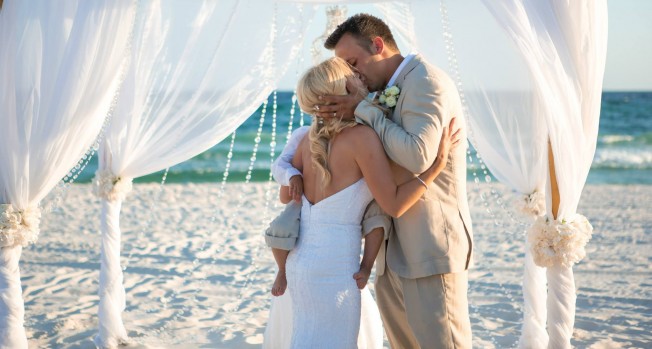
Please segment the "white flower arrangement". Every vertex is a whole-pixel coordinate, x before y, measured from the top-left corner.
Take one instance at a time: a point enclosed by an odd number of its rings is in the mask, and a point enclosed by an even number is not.
[[[534,261],[538,266],[545,267],[559,266],[570,267],[584,258],[586,254],[585,247],[592,235],[593,228],[586,218],[587,217],[577,214],[570,218],[558,220],[552,220],[546,216],[540,216],[535,222],[528,232],[528,244],[533,256]]]
[[[392,108],[396,106],[399,97],[400,91],[399,87],[395,85],[390,87],[389,87],[384,90],[379,97],[379,102],[384,105],[390,108]]]
[[[109,170],[97,170],[93,179],[93,190],[94,194],[101,198],[105,199],[109,201],[124,200],[126,196],[126,194],[132,190],[132,179],[116,176]]]
[[[537,217],[545,213],[545,194],[540,191],[536,190],[530,194],[524,195],[523,199],[521,203],[521,210],[524,214],[532,216]]]
[[[26,246],[36,241],[38,237],[41,214],[39,207],[29,207],[23,210],[16,210],[12,204],[0,204],[0,247],[10,247],[18,245]]]

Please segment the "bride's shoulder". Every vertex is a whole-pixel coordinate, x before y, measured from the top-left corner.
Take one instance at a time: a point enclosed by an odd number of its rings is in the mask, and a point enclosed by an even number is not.
[[[380,144],[380,140],[378,136],[374,130],[370,127],[362,124],[357,125],[343,130],[341,134],[346,141],[355,147],[357,145],[367,145],[376,143]]]
[[[342,130],[341,135],[347,137],[347,138],[356,139],[359,137],[364,136],[370,136],[376,132],[370,127],[366,125],[361,124],[357,124],[357,125],[350,127],[346,128]]]

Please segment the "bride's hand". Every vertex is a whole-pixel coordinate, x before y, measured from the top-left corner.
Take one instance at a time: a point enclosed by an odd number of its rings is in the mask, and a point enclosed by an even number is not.
[[[431,166],[427,171],[434,171],[445,166],[447,162],[449,154],[454,147],[458,146],[461,140],[461,128],[456,125],[457,118],[453,117],[447,127],[444,127],[438,150],[437,156],[435,160]]]

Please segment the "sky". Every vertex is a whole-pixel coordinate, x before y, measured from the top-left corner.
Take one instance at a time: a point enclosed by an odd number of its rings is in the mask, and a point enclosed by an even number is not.
[[[608,42],[603,91],[652,91],[652,0],[608,0]],[[451,26],[458,55],[462,57],[472,57],[473,61],[464,61],[461,57],[459,63],[462,76],[477,73],[483,81],[491,81],[492,86],[498,88],[510,88],[518,85],[517,81],[505,75],[491,75],[501,71],[508,71],[515,64],[509,58],[488,54],[494,52],[502,46],[508,44],[496,39],[502,36],[489,14],[477,10],[478,0],[448,0]],[[433,63],[450,72],[442,40],[441,32],[432,34],[432,38],[426,38],[433,42],[431,55]],[[326,27],[325,6],[320,6],[306,36],[307,42],[311,42],[323,33]],[[364,12],[384,18],[379,9],[370,4],[346,5],[347,16],[360,12]],[[292,90],[297,78],[294,69],[286,74],[279,84],[279,89]],[[422,9],[433,14],[432,20],[441,23],[438,5]],[[409,50],[409,45],[399,38],[399,47],[404,53]],[[312,62],[308,49],[303,49],[304,62]],[[474,47],[463,46],[475,36],[484,38],[480,40],[474,40]],[[323,58],[327,58],[329,53],[324,51]]]

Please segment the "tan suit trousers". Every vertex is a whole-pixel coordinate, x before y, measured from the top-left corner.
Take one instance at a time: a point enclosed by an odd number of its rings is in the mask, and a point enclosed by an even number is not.
[[[376,298],[390,345],[392,349],[428,349],[471,348],[472,339],[467,297],[468,283],[467,271],[445,274],[440,274],[414,279],[401,278],[386,265],[384,274],[376,276]]]

